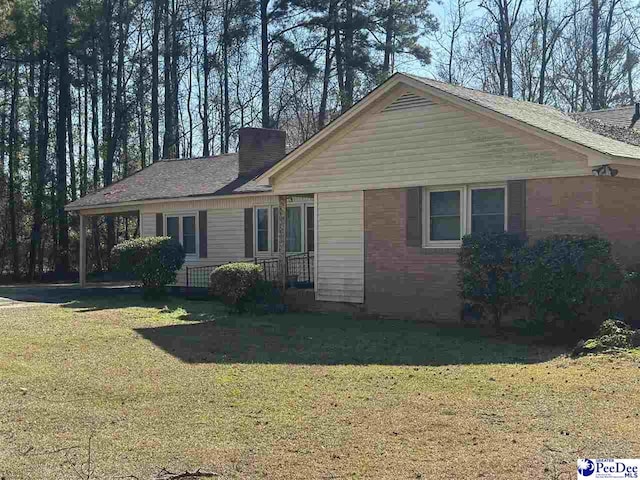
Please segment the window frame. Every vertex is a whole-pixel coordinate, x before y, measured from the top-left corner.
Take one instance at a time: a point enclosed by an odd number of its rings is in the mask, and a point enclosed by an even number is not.
[[[468,203],[467,208],[467,226],[466,231],[470,233],[472,232],[472,192],[476,190],[499,189],[504,190],[504,232],[507,232],[508,222],[508,212],[507,189],[505,184],[492,185],[479,185],[481,186],[471,185],[467,186],[468,191],[467,200]]]
[[[466,190],[465,186],[453,186],[429,188],[425,188],[423,194],[423,216],[422,220],[423,226],[423,248],[456,248],[461,246],[461,239],[465,234],[465,223],[466,225],[465,213],[467,200],[466,199]],[[459,214],[460,220],[460,240],[430,240],[431,228],[431,217],[430,194],[440,192],[450,192],[457,191],[460,193],[460,210]]]
[[[422,208],[422,245],[424,249],[433,248],[448,248],[455,249],[461,247],[463,237],[472,231],[472,193],[474,190],[493,189],[504,189],[504,231],[508,232],[508,190],[505,183],[492,183],[490,184],[471,184],[430,187],[424,187],[423,191]],[[437,192],[449,192],[452,191],[460,191],[460,240],[455,240],[437,241],[430,240],[431,221],[430,210],[430,193]]]
[[[304,249],[305,253],[315,252],[316,244],[316,227],[315,223],[316,213],[315,204],[308,204],[308,203],[304,205]],[[309,224],[308,213],[309,209],[313,209],[313,220],[311,224],[313,232],[313,250],[309,250]]]
[[[185,258],[186,260],[199,259],[199,242],[200,238],[199,223],[199,216],[198,212],[192,211],[181,211],[179,212],[163,213],[163,234],[168,237],[167,220],[169,218],[178,218],[178,242],[184,247],[183,217],[194,217],[195,231],[195,253],[186,253]]]
[[[286,250],[287,253],[296,254],[305,253],[306,231],[305,232],[306,225],[306,221],[304,215],[306,211],[305,204],[297,204],[295,205],[287,206],[287,211],[294,208],[298,208],[300,211],[300,250],[292,251],[294,250]],[[286,236],[288,224],[288,217],[285,226],[285,240]]]
[[[256,205],[254,208],[254,251],[256,257],[273,256],[278,254],[277,248],[275,244],[276,233],[274,229],[275,224],[273,216],[278,215],[279,206],[275,205]],[[306,216],[308,207],[314,207],[314,203],[310,201],[303,202],[287,205],[287,209],[294,208],[301,208],[301,223],[300,227],[301,231],[301,251],[291,251],[287,250],[286,254],[291,255],[307,253],[307,220]],[[267,229],[268,235],[268,250],[258,251],[258,226],[257,211],[265,208],[269,212]],[[315,209],[314,211],[314,223],[315,221]]]
[[[273,253],[273,228],[272,223],[270,216],[273,215],[271,207],[267,206],[256,206],[254,209],[254,250],[257,256],[261,254],[263,255]],[[261,210],[267,210],[267,250],[259,250],[259,245],[258,236],[259,232],[258,223],[258,212]]]

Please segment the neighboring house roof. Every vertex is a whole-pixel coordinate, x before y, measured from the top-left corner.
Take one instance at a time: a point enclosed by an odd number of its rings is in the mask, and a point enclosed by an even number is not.
[[[163,160],[156,162],[126,178],[85,196],[67,205],[67,210],[106,206],[128,202],[195,197],[269,192],[272,188],[262,185],[257,185],[252,179],[267,169],[263,168],[242,177],[238,177],[238,155],[233,153],[210,157],[200,158]]]
[[[629,128],[628,121],[626,126],[609,122],[605,120],[602,120],[596,116],[590,114],[596,112],[586,112],[582,113],[571,114],[579,124],[590,130],[598,133],[601,135],[621,141],[633,145],[640,146],[640,130],[633,128]]]
[[[628,128],[631,124],[632,117],[634,116],[635,110],[635,105],[627,106],[576,113],[576,117],[592,119],[598,120],[603,123],[609,125]],[[640,122],[633,127],[637,130],[640,126]]]
[[[592,129],[580,123],[570,115],[550,106],[492,94],[469,88],[454,85],[410,74],[396,73],[385,82],[356,104],[348,111],[302,145],[288,154],[283,160],[260,176],[257,180],[259,184],[269,184],[270,178],[325,140],[351,120],[359,115],[387,92],[399,84],[403,84],[428,94],[466,106],[480,113],[495,115],[509,121],[515,126],[540,134],[581,151],[588,151],[597,154],[625,159],[640,160],[640,147],[634,142],[627,143],[621,136],[604,135],[601,129]]]

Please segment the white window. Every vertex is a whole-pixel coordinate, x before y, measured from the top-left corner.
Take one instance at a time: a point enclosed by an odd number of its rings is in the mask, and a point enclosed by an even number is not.
[[[198,228],[195,213],[186,213],[182,214],[171,214],[165,215],[165,235],[181,243],[187,256],[196,256],[198,249]]]
[[[270,252],[269,237],[269,208],[256,208],[256,248],[257,252]]]
[[[314,247],[314,216],[314,207],[306,204],[287,205],[286,224],[286,247],[287,253],[301,253],[305,251],[313,251]],[[256,252],[262,254],[272,254],[278,252],[278,207],[256,207],[255,216]]]
[[[483,233],[497,233],[506,231],[506,189],[503,187],[480,187],[471,189],[470,204],[470,232]]]
[[[286,238],[287,244],[286,246],[287,252],[295,253],[302,252],[303,223],[302,210],[302,206],[293,206],[287,207],[286,214],[287,218],[286,233]]]
[[[469,233],[476,232],[489,233],[506,231],[507,218],[506,205],[506,189],[504,185],[492,186],[467,186],[431,189],[427,188],[424,195],[423,243],[424,247],[460,247],[462,237]]]

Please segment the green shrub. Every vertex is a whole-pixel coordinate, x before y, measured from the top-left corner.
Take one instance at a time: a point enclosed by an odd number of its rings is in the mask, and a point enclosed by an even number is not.
[[[580,341],[574,350],[573,354],[594,353],[622,349],[633,348],[637,347],[636,342],[640,331],[635,331],[628,325],[620,320],[608,319],[603,322],[599,328],[596,336],[585,341]]]
[[[531,246],[521,251],[516,261],[522,280],[522,296],[529,308],[531,318],[543,326],[546,333],[562,333],[566,339],[590,335],[597,327],[601,318],[607,318],[613,309],[615,300],[623,283],[622,271],[612,256],[610,242],[596,237],[574,236],[553,236],[537,241]]]
[[[627,269],[624,276],[624,283],[621,289],[620,295],[618,299],[618,311],[622,314],[624,321],[636,327],[640,327],[640,265],[635,265]]]
[[[500,327],[502,316],[518,304],[518,293],[520,286],[520,276],[514,265],[514,259],[524,245],[524,239],[518,235],[506,233],[474,234],[468,235],[463,238],[458,260],[460,265],[459,282],[462,299],[484,315],[490,313],[496,327]]]
[[[118,271],[133,273],[144,289],[146,295],[158,294],[164,291],[164,286],[175,283],[177,272],[184,264],[185,254],[183,247],[169,237],[145,237],[126,241],[115,246],[111,251],[112,263]]]
[[[251,310],[252,306],[256,304],[257,296],[264,291],[266,292],[265,282],[261,282],[262,274],[262,267],[258,265],[250,263],[230,263],[216,268],[212,273],[210,279],[210,293],[214,296],[218,297],[223,303],[239,313]]]

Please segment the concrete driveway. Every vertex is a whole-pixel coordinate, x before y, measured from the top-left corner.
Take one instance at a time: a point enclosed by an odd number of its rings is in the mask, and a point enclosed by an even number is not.
[[[46,284],[0,285],[0,308],[9,307],[34,305],[45,304],[63,304],[82,298],[94,296],[108,296],[126,294],[140,294],[140,289],[127,284],[103,283],[105,284],[91,284],[86,288],[80,288],[78,284]]]

